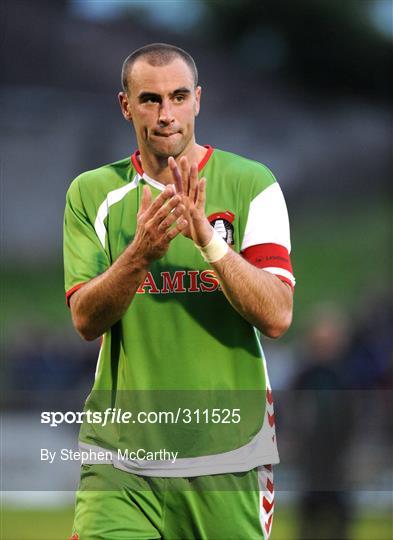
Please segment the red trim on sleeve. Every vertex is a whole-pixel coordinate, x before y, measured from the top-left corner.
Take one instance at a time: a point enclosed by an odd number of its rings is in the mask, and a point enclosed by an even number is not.
[[[275,274],[277,278],[278,278],[285,283],[286,283],[290,286],[292,291],[294,291],[294,286],[292,282],[287,278],[278,274]]]
[[[139,160],[140,152],[141,151],[137,150],[131,155],[131,161],[137,172],[141,177],[144,173],[141,163]],[[211,156],[214,150],[214,148],[210,145],[204,145],[207,150],[207,151],[198,166],[198,172],[200,172],[206,164]]]
[[[292,274],[293,272],[288,250],[283,246],[272,243],[265,243],[262,244],[251,246],[242,251],[241,254],[249,263],[259,268],[274,267],[284,269]]]
[[[66,292],[66,303],[69,308],[70,304],[70,299],[73,293],[75,292],[86,283],[84,282],[83,282],[76,285]]]
[[[242,251],[241,254],[249,263],[261,269],[270,267],[277,268],[277,272],[273,274],[282,281],[290,286],[292,291],[294,291],[294,283],[286,276],[280,274],[278,269],[282,269],[293,275],[292,267],[288,251],[284,246],[272,243],[265,243],[267,244],[262,244],[251,246]]]

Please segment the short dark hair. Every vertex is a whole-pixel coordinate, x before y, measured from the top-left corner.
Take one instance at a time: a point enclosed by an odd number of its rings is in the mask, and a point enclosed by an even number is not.
[[[195,87],[198,85],[198,71],[194,60],[189,53],[180,48],[173,45],[162,43],[153,43],[137,49],[128,56],[123,63],[121,77],[122,86],[124,91],[128,93],[128,76],[134,63],[139,59],[143,57],[151,66],[163,66],[169,64],[177,57],[182,59],[189,67],[193,75]]]

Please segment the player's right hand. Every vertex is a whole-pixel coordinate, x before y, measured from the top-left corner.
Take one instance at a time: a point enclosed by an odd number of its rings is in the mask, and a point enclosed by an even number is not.
[[[140,256],[148,263],[160,258],[165,254],[169,247],[170,242],[180,233],[187,228],[188,222],[184,219],[185,207],[181,200],[181,196],[177,194],[174,186],[170,184],[164,190],[152,203],[152,195],[149,187],[145,185],[143,188],[143,192],[140,209],[137,215],[137,224],[136,233],[132,245]]]

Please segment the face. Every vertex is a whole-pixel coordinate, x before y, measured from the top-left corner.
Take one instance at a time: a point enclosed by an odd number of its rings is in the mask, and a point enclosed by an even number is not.
[[[135,62],[129,75],[129,89],[128,93],[121,92],[118,96],[124,117],[133,124],[135,131],[139,149],[152,154],[161,158],[172,156],[176,157],[184,153],[194,142],[194,128],[195,118],[199,112],[201,87],[195,88],[192,73],[187,64],[180,58],[176,58],[170,64],[163,66],[152,66],[142,59]]]

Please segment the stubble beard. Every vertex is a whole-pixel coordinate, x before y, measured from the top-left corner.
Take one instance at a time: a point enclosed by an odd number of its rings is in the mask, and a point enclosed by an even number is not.
[[[176,143],[172,145],[168,145],[167,149],[164,149],[158,145],[151,141],[147,141],[147,147],[150,153],[157,157],[160,160],[166,160],[171,156],[175,158],[181,155],[190,143],[193,136],[191,135],[188,139],[182,138]]]

